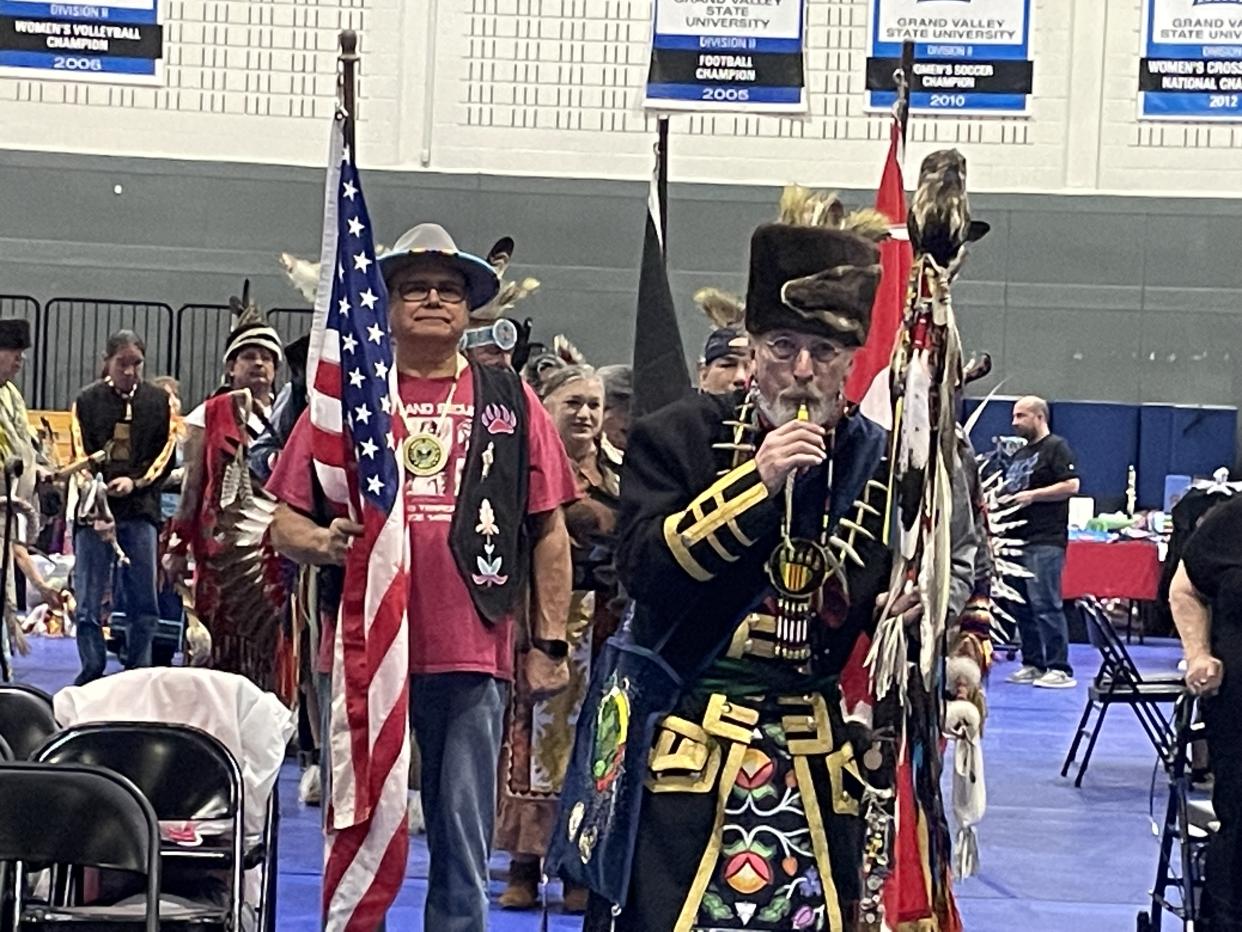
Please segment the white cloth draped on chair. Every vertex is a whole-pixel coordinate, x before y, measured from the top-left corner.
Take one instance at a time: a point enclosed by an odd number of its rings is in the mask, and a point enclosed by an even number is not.
[[[61,727],[112,721],[163,722],[190,725],[211,734],[227,747],[239,763],[243,779],[246,835],[252,837],[262,834],[267,804],[285,757],[286,747],[296,729],[296,716],[272,693],[263,691],[242,676],[209,669],[177,667],[135,669],[102,678],[86,685],[65,687],[54,695],[54,714]]]

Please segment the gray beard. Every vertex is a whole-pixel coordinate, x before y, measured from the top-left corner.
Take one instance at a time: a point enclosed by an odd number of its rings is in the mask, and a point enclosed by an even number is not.
[[[778,398],[769,402],[761,393],[756,393],[756,403],[759,410],[767,421],[775,428],[796,419],[801,401],[792,401]],[[842,401],[838,398],[830,400],[807,401],[808,413],[810,422],[829,428],[835,427],[842,415]]]

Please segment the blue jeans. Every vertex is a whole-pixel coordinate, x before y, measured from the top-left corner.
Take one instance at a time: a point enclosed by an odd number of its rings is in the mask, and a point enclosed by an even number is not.
[[[1068,627],[1063,608],[1062,592],[1062,574],[1066,549],[1055,545],[1028,545],[1024,547],[1020,563],[1034,576],[1025,580],[1026,604],[1015,613],[1021,635],[1023,663],[1041,670],[1059,670],[1072,675],[1072,669],[1068,660]]]
[[[129,520],[116,523],[117,541],[131,563],[119,571],[113,597],[114,606],[123,600],[127,622],[126,647],[126,668],[151,666],[151,646],[158,622],[156,583],[157,532],[154,525],[144,520]],[[77,527],[74,534],[75,565],[74,570],[74,588],[77,599],[76,638],[82,668],[74,685],[84,685],[102,676],[108,658],[100,621],[101,602],[112,576],[115,559],[113,548],[90,527]]]
[[[424,929],[439,932],[483,932],[488,926],[488,871],[495,817],[497,771],[508,685],[485,674],[449,673],[413,676],[411,680],[412,722],[422,759],[422,793],[430,861]]]

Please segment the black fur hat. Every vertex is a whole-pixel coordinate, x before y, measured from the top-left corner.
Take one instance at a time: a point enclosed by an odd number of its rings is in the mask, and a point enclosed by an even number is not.
[[[792,187],[782,197],[781,222],[760,225],[752,235],[745,326],[749,333],[758,334],[784,328],[825,336],[847,347],[862,347],[870,328],[872,306],[881,273],[877,241],[887,235],[887,224],[871,210],[846,215],[835,197]]]

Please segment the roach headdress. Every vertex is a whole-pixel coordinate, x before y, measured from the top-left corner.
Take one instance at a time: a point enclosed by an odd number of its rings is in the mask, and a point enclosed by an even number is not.
[[[278,365],[283,359],[283,345],[278,333],[268,322],[265,314],[250,295],[250,283],[247,278],[244,283],[241,297],[230,297],[230,307],[234,316],[233,327],[228,338],[223,360],[226,365],[243,350],[249,347],[257,347],[268,351],[273,354]]]

